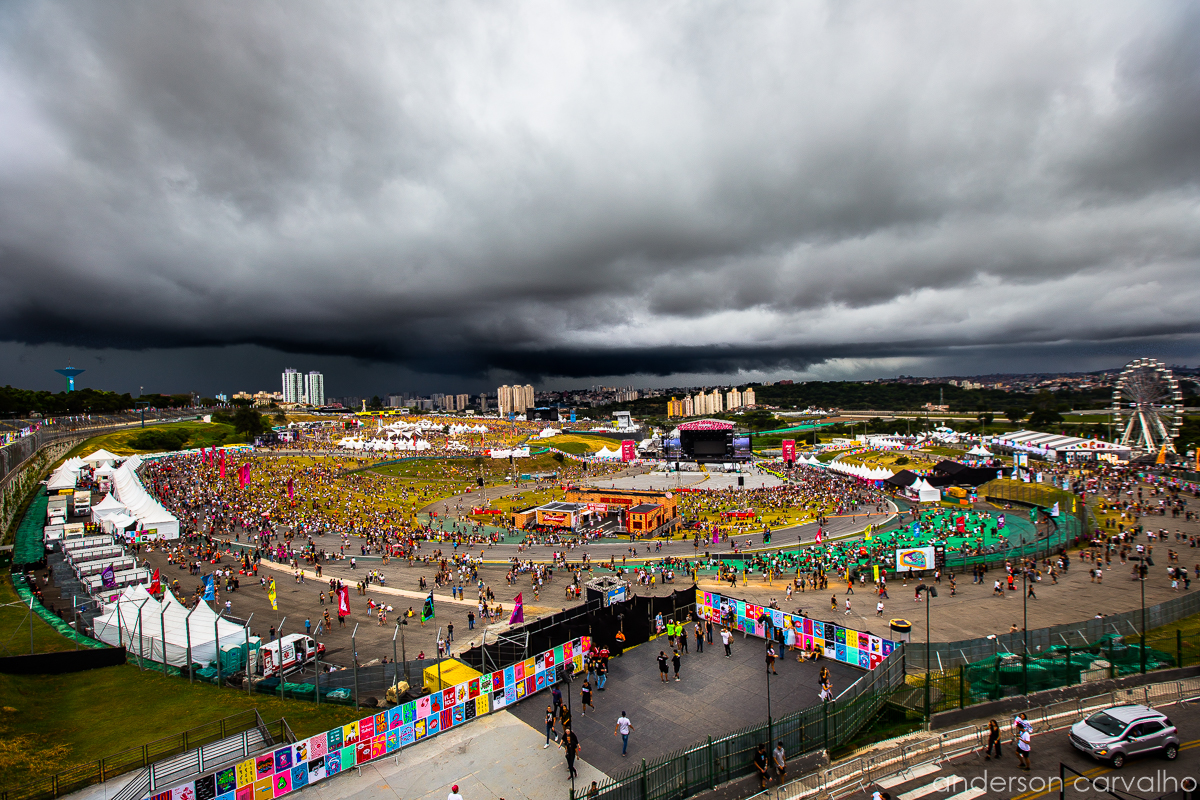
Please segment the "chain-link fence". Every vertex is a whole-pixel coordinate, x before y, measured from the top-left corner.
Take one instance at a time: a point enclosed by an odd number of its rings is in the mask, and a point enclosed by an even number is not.
[[[688,797],[728,781],[752,774],[754,756],[760,744],[782,741],[787,752],[793,757],[817,750],[831,750],[848,741],[867,725],[903,680],[903,650],[901,646],[874,669],[860,678],[833,701],[804,709],[781,719],[773,719],[715,739],[711,737],[702,742],[651,761],[643,760],[641,766],[603,782],[596,793],[587,796],[612,800],[662,800]]]

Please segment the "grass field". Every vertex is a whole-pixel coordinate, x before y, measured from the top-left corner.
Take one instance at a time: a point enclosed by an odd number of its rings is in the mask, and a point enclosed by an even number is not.
[[[322,705],[256,695],[252,696],[206,684],[189,684],[180,677],[165,677],[159,672],[141,671],[134,665],[130,664],[62,675],[6,676],[0,683],[0,739],[6,743],[0,750],[0,771],[6,783],[23,783],[22,765],[37,762],[41,771],[52,771],[90,761],[257,707],[264,720],[270,721],[284,716],[297,736],[311,735],[362,716],[353,707]],[[46,747],[55,747],[50,762],[46,764]]]
[[[207,423],[196,421],[147,426],[148,429],[185,431],[188,435],[187,447],[206,447],[225,444],[235,444],[243,442],[244,438],[234,433],[232,426],[218,423]],[[68,456],[89,454],[100,448],[104,448],[117,455],[132,455],[139,452],[130,446],[129,442],[140,434],[143,429],[138,427],[93,438],[72,449]]]
[[[620,442],[600,436],[591,436],[580,434],[561,434],[548,439],[536,439],[530,441],[530,446],[535,448],[539,445],[550,446],[575,455],[586,455],[598,452],[602,449],[615,450],[620,449]]]
[[[30,654],[30,618],[28,606],[22,603],[7,573],[0,583],[0,656],[6,657],[26,654]],[[33,621],[33,653],[54,652],[75,649],[77,645],[62,636],[35,613],[31,617]]]

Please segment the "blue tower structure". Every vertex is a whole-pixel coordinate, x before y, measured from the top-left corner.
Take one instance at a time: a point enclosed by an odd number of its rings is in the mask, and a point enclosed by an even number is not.
[[[69,367],[68,368],[58,369],[54,370],[59,374],[64,375],[67,379],[67,391],[72,393],[75,389],[75,377],[85,371],[84,369]]]

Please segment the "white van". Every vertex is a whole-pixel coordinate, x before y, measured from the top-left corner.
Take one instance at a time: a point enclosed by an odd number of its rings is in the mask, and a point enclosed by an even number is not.
[[[276,641],[265,642],[258,648],[258,671],[264,678],[277,674],[281,665],[284,674],[292,672],[324,654],[326,646],[303,634],[292,634],[283,637]]]

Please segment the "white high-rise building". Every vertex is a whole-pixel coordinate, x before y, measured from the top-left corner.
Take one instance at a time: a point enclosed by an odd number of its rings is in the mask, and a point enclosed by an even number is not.
[[[466,409],[470,403],[470,399],[469,394],[461,393],[455,395],[456,403],[456,410],[461,411],[466,410]]]
[[[742,406],[756,406],[755,394],[752,388],[748,387],[742,394]]]
[[[305,390],[305,376],[294,369],[288,368],[282,373],[282,388],[283,402],[288,403],[300,403],[304,402]]]
[[[508,385],[501,385],[497,391],[497,402],[499,414],[503,416],[513,412],[513,387]]]
[[[305,377],[304,383],[305,393],[305,402],[314,406],[321,406],[325,405],[325,390],[323,378],[323,374],[316,371],[310,371]]]
[[[528,384],[521,387],[522,392],[521,401],[516,413],[523,413],[527,409],[535,407],[534,390],[533,386]],[[516,400],[516,387],[514,387],[514,400]]]

